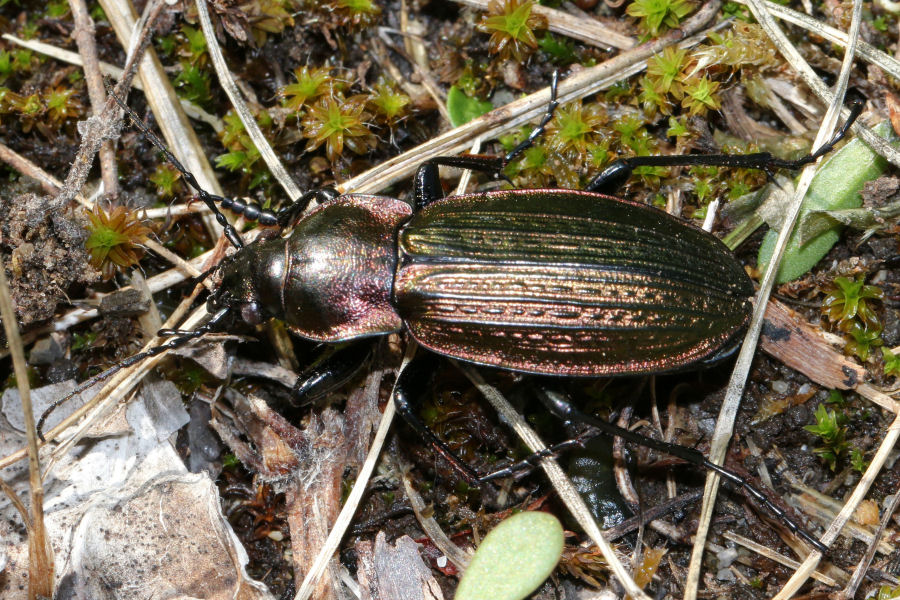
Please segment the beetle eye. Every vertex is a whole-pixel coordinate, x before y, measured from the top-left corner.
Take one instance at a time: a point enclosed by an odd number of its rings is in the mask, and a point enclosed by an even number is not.
[[[244,321],[251,325],[256,325],[261,323],[264,321],[259,303],[255,302],[250,302],[242,305],[241,308],[241,316]]]

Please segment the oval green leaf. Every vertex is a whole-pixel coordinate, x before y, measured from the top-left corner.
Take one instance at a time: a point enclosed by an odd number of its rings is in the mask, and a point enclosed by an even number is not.
[[[450,118],[453,127],[458,127],[473,119],[478,117],[488,112],[494,108],[491,102],[468,97],[465,93],[456,86],[452,86],[448,92],[447,101],[447,108]]]
[[[460,582],[455,595],[455,600],[518,600],[525,598],[541,585],[554,569],[562,553],[564,539],[562,526],[557,518],[547,513],[530,511],[516,514],[502,522],[486,536],[473,557]]]
[[[820,223],[808,224],[809,219],[827,219],[825,215],[815,213],[861,207],[862,201],[860,193],[865,183],[881,175],[886,168],[886,161],[876,154],[858,139],[853,139],[829,158],[817,173],[804,200],[798,220],[799,225],[793,233],[788,243],[777,278],[777,283],[784,283],[800,277],[806,273],[820,260],[824,257],[839,239],[842,226],[833,220],[827,227]],[[778,231],[770,230],[766,235],[759,250],[758,261],[760,268],[764,268],[771,258],[778,235]],[[873,129],[876,134],[887,139],[891,132],[889,123],[883,123]],[[803,231],[818,231],[815,235],[804,241]]]

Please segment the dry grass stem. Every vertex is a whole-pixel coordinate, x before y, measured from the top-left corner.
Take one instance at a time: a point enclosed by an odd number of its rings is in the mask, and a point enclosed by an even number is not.
[[[222,195],[222,190],[209,163],[204,150],[190,124],[155,52],[151,48],[140,62],[139,74],[148,104],[156,119],[163,137],[176,156],[188,170],[194,174],[201,186],[212,194]],[[130,4],[111,0],[101,0],[100,4],[124,48],[129,48],[132,44],[132,33],[136,24],[136,19]],[[222,230],[211,214],[203,216],[204,225],[214,239],[221,236]],[[125,98],[127,94],[120,94],[120,98]]]
[[[859,504],[865,497],[871,485],[892,452],[900,433],[900,414],[888,428],[884,439],[863,476],[837,516],[831,524],[821,539],[826,545],[830,545],[837,537],[843,528],[850,520]],[[783,588],[774,598],[778,600],[786,600],[795,594],[811,575],[821,559],[821,555],[816,551],[809,555]]]
[[[765,546],[745,537],[730,531],[726,531],[721,534],[725,538],[777,563],[792,569],[799,568],[800,562],[785,556]],[[814,571],[812,575],[813,578],[828,586],[838,586],[840,582],[818,571]]]
[[[846,600],[850,600],[855,597],[859,586],[865,577],[877,550],[879,544],[889,523],[891,522],[893,515],[900,503],[900,490],[897,490],[890,498],[885,507],[878,526],[871,540],[865,553],[858,563],[856,568],[848,583],[840,593],[840,597]]]
[[[447,156],[466,151],[477,138],[492,139],[523,124],[533,121],[543,114],[549,101],[550,91],[548,87],[490,112],[450,131],[444,133],[337,186],[339,192],[376,193],[410,176],[423,161],[439,156]],[[558,88],[558,100],[562,104],[591,95],[643,69],[646,60],[666,47],[683,41],[686,37],[701,31],[715,15],[720,5],[719,0],[710,0],[676,31],[671,31],[657,39],[621,53],[615,57],[596,66],[585,69],[561,81]]]
[[[443,530],[435,518],[424,514],[427,508],[423,499],[413,487],[407,471],[409,467],[398,464],[397,468],[401,474],[401,482],[417,520],[426,535],[443,554],[451,562],[462,572],[467,568],[471,559],[471,554],[455,544]]]
[[[799,215],[803,200],[815,174],[820,159],[804,168],[799,178],[789,211],[782,226],[773,253],[761,282],[753,314],[723,400],[712,439],[710,443],[709,460],[722,465],[734,430],[734,423],[763,325],[766,304],[774,286],[784,252]],[[685,588],[685,599],[695,600],[699,587],[703,554],[718,490],[719,475],[710,471],[706,479],[704,498]],[[829,140],[833,134],[844,98],[853,61],[853,43],[845,55],[839,78],[830,105],[813,144],[813,148],[818,148]],[[779,50],[790,62],[804,62],[799,53],[776,25],[759,0],[751,0],[750,8],[759,23]],[[857,7],[854,11],[854,20],[851,26],[851,40],[857,37],[861,12],[858,8],[860,0],[856,0]]]
[[[293,180],[261,130],[243,98],[226,63],[214,31],[205,0],[197,0],[195,4],[198,12],[198,16],[210,56],[219,81],[238,115],[246,131],[272,174],[292,201],[296,201],[302,195],[302,191]]]
[[[55,571],[53,552],[44,521],[43,505],[44,496],[38,450],[38,441],[31,401],[27,366],[22,341],[20,337],[16,315],[4,267],[0,269],[0,316],[12,359],[24,420],[27,443],[26,447],[29,466],[29,480],[31,507],[31,514],[25,525],[31,525],[28,529],[29,558],[28,567],[29,574],[28,589],[29,598],[52,597]],[[9,497],[15,502],[15,494]]]

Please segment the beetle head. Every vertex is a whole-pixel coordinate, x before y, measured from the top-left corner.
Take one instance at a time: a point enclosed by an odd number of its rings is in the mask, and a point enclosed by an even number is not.
[[[208,309],[212,312],[227,307],[239,314],[244,321],[252,325],[259,324],[270,318],[283,318],[283,311],[280,294],[283,276],[284,250],[283,242],[278,245],[279,240],[272,240],[275,244],[263,242],[249,245],[240,250],[220,266],[221,281],[218,288],[207,300]]]

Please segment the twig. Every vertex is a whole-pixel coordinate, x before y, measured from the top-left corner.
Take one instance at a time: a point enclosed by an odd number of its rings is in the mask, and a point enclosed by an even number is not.
[[[616,526],[603,531],[603,535],[607,540],[613,541],[636,530],[641,526],[652,521],[660,518],[669,513],[687,506],[699,500],[702,496],[702,491],[696,490],[676,497],[660,504],[641,511],[641,514],[630,518]]]
[[[116,134],[118,107],[110,96],[106,101],[102,111],[87,119],[82,141],[60,193],[46,204],[46,212],[57,211],[68,205],[80,191],[88,177],[93,158],[103,141],[110,138]],[[128,87],[143,53],[150,41],[149,30],[145,29],[140,34],[128,55],[124,69],[124,77],[116,86],[116,93],[124,95],[124,90]],[[162,3],[158,1],[148,4],[148,10],[152,10],[151,16],[155,16],[162,9]]]
[[[40,184],[44,191],[51,195],[59,193],[63,185],[60,181],[36,165],[28,159],[14,151],[4,144],[0,143],[0,160],[19,172],[35,180]],[[90,207],[91,204],[80,192],[75,195],[75,199],[81,204],[86,207]]]
[[[102,112],[106,99],[106,95],[102,79],[96,47],[94,23],[90,16],[83,0],[69,0],[75,27],[73,33],[80,54],[83,60],[83,69],[88,93],[93,114],[97,115]],[[115,147],[112,140],[104,140],[100,147],[100,165],[104,191],[109,198],[116,198],[118,194],[118,173],[116,164]]]

